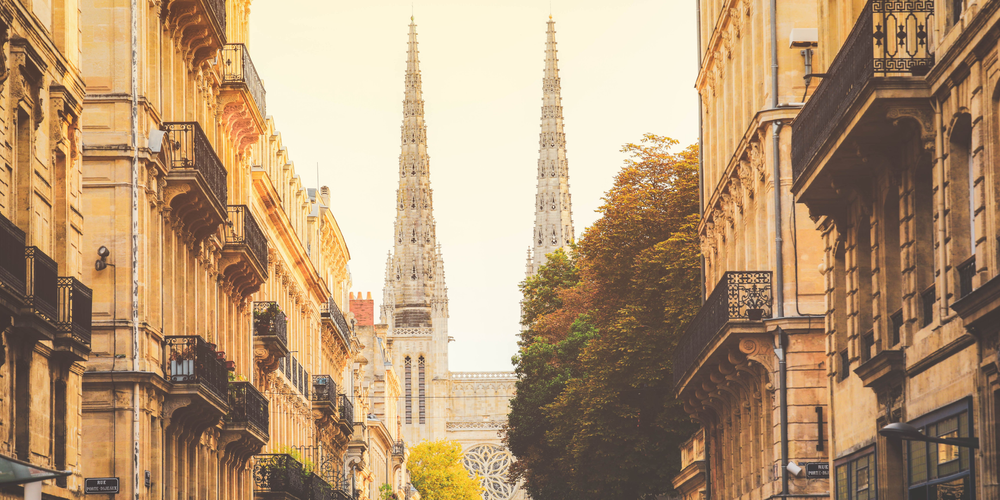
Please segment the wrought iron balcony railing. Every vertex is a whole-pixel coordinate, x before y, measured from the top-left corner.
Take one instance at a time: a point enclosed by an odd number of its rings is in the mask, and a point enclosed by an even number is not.
[[[227,172],[200,125],[196,122],[168,122],[163,124],[163,128],[169,135],[169,142],[172,152],[170,170],[192,170],[200,175],[209,190],[215,197],[220,205],[226,206],[228,201],[227,184]]]
[[[405,444],[403,440],[399,439],[393,444],[392,453],[394,455],[403,456],[405,452]]]
[[[231,84],[244,85],[252,97],[259,111],[260,117],[266,117],[266,91],[251,59],[248,48],[243,44],[227,44],[222,51],[223,70],[222,79],[224,84]]]
[[[307,492],[303,470],[303,465],[288,454],[261,454],[255,456],[255,463],[253,473],[254,482],[256,491],[279,493],[286,493],[296,498],[307,499]]]
[[[211,393],[224,402],[228,401],[228,369],[213,347],[198,336],[167,336],[165,340],[166,379],[175,384],[200,384]]]
[[[310,397],[309,386],[312,379],[309,374],[305,369],[297,360],[296,356],[287,356],[280,361],[279,368],[282,374],[288,379],[295,389],[303,395],[307,400]]]
[[[673,371],[675,385],[682,381],[685,375],[699,360],[705,349],[727,323],[734,321],[758,321],[772,316],[772,274],[769,270],[758,272],[726,272],[679,340],[674,354]]]
[[[221,33],[224,39],[227,25],[227,13],[225,4],[225,0],[205,0],[206,5],[214,22],[220,30],[219,33]]]
[[[283,345],[287,345],[287,320],[285,315],[281,310],[277,302],[271,301],[266,301],[262,302],[254,302],[253,308],[254,320],[254,334],[258,337],[276,337]]]
[[[58,314],[56,324],[57,337],[66,337],[84,346],[90,347],[91,341],[92,315],[92,291],[75,278],[71,277],[59,277],[57,281],[58,299]]]
[[[313,473],[308,475],[305,481],[308,494],[308,500],[335,500],[335,495],[334,488],[316,473]]]
[[[352,426],[354,422],[354,408],[352,403],[346,394],[340,394],[340,420],[347,423]]]
[[[337,389],[335,381],[328,375],[314,375],[313,382],[312,401],[330,403],[335,409],[337,405]]]
[[[957,266],[957,270],[959,279],[959,285],[958,289],[959,295],[958,299],[963,298],[973,291],[973,282],[976,272],[976,256],[974,255]]]
[[[230,410],[226,417],[226,422],[231,424],[245,426],[266,438],[269,434],[269,401],[250,382],[229,382],[229,400]]]
[[[333,321],[346,345],[350,336],[350,328],[339,307],[331,296],[326,303],[321,305],[321,315]]]
[[[229,221],[226,225],[226,245],[245,245],[249,250],[249,254],[255,259],[262,270],[265,280],[268,273],[268,244],[267,239],[247,205],[231,205],[227,208]]]
[[[26,284],[25,233],[0,213],[0,288],[9,292],[19,299],[23,298],[26,292]]]
[[[934,15],[934,0],[903,2],[892,0],[869,0],[847,39],[828,69],[824,78],[795,119],[791,152],[794,177],[796,181],[823,146],[830,134],[836,129],[867,83],[874,77],[923,75],[934,65],[934,59],[929,38]]]
[[[37,247],[25,247],[25,257],[27,270],[25,304],[33,313],[51,323],[55,324],[57,315],[58,291],[57,293],[58,268],[56,262]]]

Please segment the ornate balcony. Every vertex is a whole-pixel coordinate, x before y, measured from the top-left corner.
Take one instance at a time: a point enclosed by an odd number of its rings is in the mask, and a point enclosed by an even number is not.
[[[168,135],[165,144],[169,165],[164,200],[171,209],[171,218],[180,222],[196,241],[200,241],[215,231],[227,218],[227,172],[198,122],[171,122],[162,124]]]
[[[287,330],[287,322],[286,317],[276,302],[254,302],[253,308],[254,322],[254,357],[260,380],[267,380],[266,376],[277,369],[280,360],[288,355]]]
[[[349,436],[353,434],[354,430],[354,411],[353,404],[346,394],[339,395],[340,403],[340,424],[342,432],[345,436]]]
[[[678,341],[673,361],[674,386],[680,387],[725,339],[728,325],[737,324],[762,325],[761,320],[772,317],[772,274],[769,270],[759,272],[726,272]]]
[[[22,259],[25,263],[26,271],[24,306],[20,315],[16,316],[13,322],[15,331],[23,337],[38,340],[53,340],[56,328],[58,294],[57,290],[58,270],[56,262],[38,248],[32,246],[25,247]]]
[[[225,0],[165,0],[163,4],[162,12],[167,23],[171,28],[170,33],[179,43],[185,52],[185,56],[191,61],[193,67],[197,68],[203,62],[213,58],[220,48],[225,44],[227,19],[226,6]]]
[[[847,180],[872,168],[858,159],[859,147],[868,144],[886,145],[916,134],[926,143],[934,138],[933,113],[926,101],[931,93],[923,77],[934,64],[934,54],[930,52],[929,38],[934,21],[934,0],[915,2],[897,2],[890,0],[869,0],[849,36],[826,72],[825,77],[794,120],[791,152],[794,181],[793,190],[804,194],[815,214],[828,214],[844,205],[830,179],[817,180],[820,175],[833,175],[832,170]],[[905,127],[893,126],[905,123]]]
[[[91,344],[92,310],[92,291],[75,278],[69,277],[59,277],[57,281],[58,301],[58,306],[54,346],[57,351],[65,352],[76,360],[81,361],[88,360]]]
[[[245,459],[259,452],[269,439],[269,401],[249,381],[229,382],[229,412],[224,419],[225,425],[220,447],[232,446],[238,448]]]
[[[332,328],[336,329],[341,339],[344,341],[345,345],[349,345],[349,339],[351,335],[351,330],[340,309],[332,297],[330,297],[327,302],[321,305],[321,318],[323,322]]]
[[[250,57],[248,48],[243,44],[228,44],[223,48],[220,60],[220,72],[223,84],[219,107],[222,111],[222,115],[228,125],[231,136],[235,138],[238,150],[252,144],[264,131],[264,120],[266,116],[266,92]]]
[[[318,475],[314,473],[308,475],[305,481],[308,494],[308,500],[332,500],[336,499],[334,488]]]
[[[224,353],[217,352],[214,345],[208,343],[198,336],[166,336],[164,340],[164,378],[172,384],[167,398],[173,399],[172,410],[167,418],[173,421],[184,420],[184,424],[197,431],[218,422],[219,418],[229,412],[228,370],[224,360]]]
[[[256,293],[268,277],[268,244],[267,239],[248,207],[244,205],[229,205],[228,210],[228,221],[226,225],[226,239],[220,266],[224,275],[243,297]]]
[[[313,415],[317,426],[324,427],[336,422],[339,415],[337,396],[337,389],[335,381],[328,375],[314,375],[312,379],[313,390],[312,391],[312,398]]]
[[[288,454],[261,454],[255,456],[255,462],[253,472],[255,499],[291,499],[308,500],[308,492],[303,470],[303,465]]]
[[[19,313],[24,304],[24,297],[26,293],[26,284],[25,233],[0,213],[0,332],[12,324],[13,317]]]

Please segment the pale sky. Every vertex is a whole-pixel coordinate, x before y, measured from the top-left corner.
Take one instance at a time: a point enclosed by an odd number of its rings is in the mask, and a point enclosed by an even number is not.
[[[351,253],[350,267],[355,291],[372,292],[379,313],[387,252],[392,248],[407,36],[412,6],[417,24],[438,243],[442,245],[450,303],[450,369],[454,371],[510,370],[519,328],[519,283],[524,277],[525,256],[533,230],[546,24],[550,9],[548,0],[421,0],[416,2],[379,0],[256,0],[250,16],[250,53],[267,90],[267,107],[305,184],[314,187],[319,163],[319,184],[332,187],[332,207]],[[646,132],[673,137],[686,146],[697,141],[697,125],[695,1],[691,0],[553,0],[551,9],[556,25],[574,222],[577,236],[598,217],[595,211],[626,156],[619,151],[626,142],[638,142]]]

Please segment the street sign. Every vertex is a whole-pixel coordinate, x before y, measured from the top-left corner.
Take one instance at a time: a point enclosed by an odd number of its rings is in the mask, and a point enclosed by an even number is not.
[[[85,478],[85,494],[119,494],[119,478],[115,477],[116,478]]]
[[[829,463],[825,462],[812,462],[810,463],[806,463],[806,479],[829,479]]]

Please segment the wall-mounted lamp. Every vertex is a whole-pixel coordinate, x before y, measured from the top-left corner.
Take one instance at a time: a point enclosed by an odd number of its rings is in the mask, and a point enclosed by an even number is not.
[[[110,266],[114,267],[114,264],[107,263],[107,259],[110,254],[109,249],[105,246],[101,246],[98,250],[98,254],[100,258],[95,262],[95,268],[97,271],[101,271]]]

